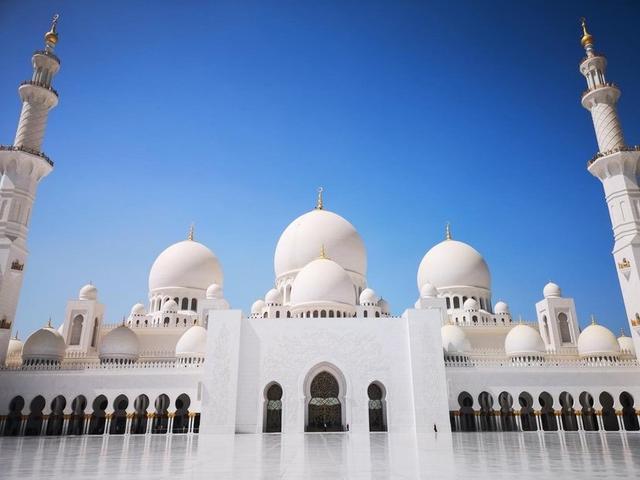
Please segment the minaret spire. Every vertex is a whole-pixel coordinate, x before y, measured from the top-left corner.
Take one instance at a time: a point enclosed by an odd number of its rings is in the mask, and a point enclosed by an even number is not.
[[[450,226],[450,222],[447,222],[445,228],[445,239],[447,240],[451,240],[452,238]]]
[[[23,104],[13,145],[0,145],[0,318],[4,320],[0,329],[0,365],[4,364],[11,327],[14,321],[28,255],[27,240],[29,222],[38,185],[53,169],[53,162],[41,151],[49,111],[58,104],[58,93],[52,88],[52,81],[60,68],[60,59],[52,52],[58,40],[57,26],[58,18],[57,14],[53,19],[50,30],[44,34],[45,49],[34,52],[31,61],[33,70],[31,79],[21,82],[18,91]]]
[[[613,256],[636,351],[640,354],[640,273],[640,190],[638,182],[638,172],[640,172],[640,148],[626,146],[616,106],[621,93],[619,88],[606,80],[605,73],[607,62],[605,56],[594,51],[594,39],[587,29],[586,21],[582,19],[582,34],[581,43],[587,54],[580,64],[580,70],[587,82],[587,89],[582,96],[582,104],[591,114],[598,144],[599,151],[588,164],[588,171],[602,182],[613,229],[614,241]]]

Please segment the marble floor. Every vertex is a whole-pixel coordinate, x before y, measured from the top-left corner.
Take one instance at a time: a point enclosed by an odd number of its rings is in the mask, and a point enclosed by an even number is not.
[[[6,438],[0,437],[0,478],[5,479],[166,479],[342,479],[411,479],[422,478],[525,479],[566,478],[593,479],[640,478],[640,433],[566,433],[549,432],[544,433],[497,433],[438,435],[325,433],[315,434],[209,436],[205,435]]]

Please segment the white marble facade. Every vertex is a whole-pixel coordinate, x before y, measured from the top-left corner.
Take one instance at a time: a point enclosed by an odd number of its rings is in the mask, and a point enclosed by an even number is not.
[[[629,319],[630,335],[617,336],[594,321],[582,330],[573,299],[565,297],[556,283],[544,285],[533,322],[513,319],[506,301],[494,301],[489,264],[475,248],[453,237],[448,225],[443,241],[427,250],[417,268],[417,302],[400,315],[394,315],[387,301],[368,285],[366,245],[353,224],[325,208],[321,189],[314,208],[292,221],[283,231],[274,253],[275,282],[262,298],[256,300],[247,315],[231,307],[225,298],[223,265],[214,252],[194,238],[194,232],[161,252],[149,270],[148,305],[134,304],[127,319],[108,325],[96,285],[86,284],[67,305],[64,321],[57,327],[49,323],[22,341],[11,334],[27,253],[28,221],[38,182],[52,170],[54,164],[40,151],[48,111],[57,104],[57,94],[50,84],[60,65],[54,50],[58,39],[55,22],[45,36],[46,48],[33,54],[34,77],[19,88],[23,106],[15,144],[0,147],[0,394],[0,435],[189,433],[237,433],[331,431],[416,433],[459,431],[574,430],[639,430],[635,401],[640,398],[640,366],[637,359],[640,300],[637,239],[640,235],[640,192],[636,181],[640,163],[637,149],[625,146],[615,107],[620,92],[604,80],[605,58],[593,52],[593,38],[585,29],[582,41],[588,55],[580,66],[589,86],[582,104],[592,111],[599,144],[608,145],[589,163],[589,171],[603,181],[612,215],[616,245],[614,255]],[[616,117],[611,132],[601,125],[601,116]]]

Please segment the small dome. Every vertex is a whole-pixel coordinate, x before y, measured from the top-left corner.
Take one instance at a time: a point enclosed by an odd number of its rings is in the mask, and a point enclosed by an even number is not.
[[[98,292],[96,287],[91,284],[87,284],[80,289],[78,296],[79,300],[97,300],[97,296]]]
[[[132,306],[130,313],[131,316],[142,315],[146,315],[146,313],[145,306],[141,303],[137,303]]]
[[[488,266],[480,253],[468,244],[454,240],[446,240],[431,248],[425,255],[420,264],[417,277],[419,291],[425,284],[430,283],[437,288],[468,286],[490,290],[491,286],[491,278]]]
[[[355,291],[352,279],[343,267],[332,260],[324,258],[319,258],[306,265],[297,275],[292,285],[291,302],[293,306],[322,303],[333,303],[355,306]]]
[[[509,308],[508,304],[502,301],[498,301],[495,305],[494,308],[494,312],[497,314],[506,315],[510,314]]]
[[[543,290],[543,294],[544,298],[555,298],[560,297],[562,296],[560,287],[556,284],[552,282],[548,282],[545,286]]]
[[[584,357],[604,355],[605,356],[618,355],[620,351],[620,347],[614,334],[604,326],[596,324],[592,324],[582,331],[578,338],[578,351],[580,356]]]
[[[472,349],[470,343],[463,329],[455,325],[448,324],[441,327],[442,343],[445,354],[463,354],[468,352]]]
[[[276,278],[300,270],[315,259],[322,246],[326,249],[333,259],[346,270],[362,277],[366,276],[367,263],[366,250],[362,239],[352,224],[338,214],[322,209],[315,209],[295,219],[282,233],[277,244],[274,257],[274,263]]]
[[[508,356],[520,356],[531,355],[538,356],[544,354],[546,350],[544,342],[539,332],[529,325],[519,324],[510,330],[505,339],[505,351]]]
[[[60,362],[64,357],[66,348],[66,344],[61,334],[56,330],[50,327],[43,327],[32,334],[28,337],[23,346],[22,355],[23,361],[30,360],[47,360]]]
[[[266,305],[274,306],[278,306],[282,304],[282,295],[280,291],[274,288],[272,288],[266,293],[264,302],[265,301]]]
[[[366,288],[360,293],[359,301],[361,305],[375,305],[379,302],[379,298],[374,290],[370,288]]]
[[[178,358],[191,357],[204,357],[206,352],[207,330],[201,326],[197,325],[193,325],[185,331],[177,342],[175,351]]]
[[[223,286],[223,273],[219,260],[212,251],[202,244],[193,240],[186,240],[174,244],[165,249],[156,259],[151,268],[149,276],[149,290],[153,291],[165,288],[186,288],[206,290],[213,282]]]
[[[209,299],[222,299],[224,298],[223,291],[222,287],[218,284],[214,283],[210,285],[209,286],[206,291],[206,298]]]
[[[435,298],[438,296],[438,292],[436,288],[431,283],[427,282],[421,287],[420,292],[420,297],[423,298]]]
[[[381,298],[379,299],[378,305],[381,310],[382,313],[387,315],[390,314],[390,308],[389,304],[385,299]]]
[[[162,306],[162,312],[165,313],[177,313],[178,309],[178,305],[177,304],[173,299],[168,299]]]
[[[477,311],[479,307],[479,306],[478,302],[474,299],[472,298],[468,298],[464,303],[462,308],[466,311]]]
[[[110,331],[102,338],[99,347],[99,358],[102,360],[123,360],[134,361],[138,359],[140,347],[138,338],[134,331],[125,325],[121,325]]]
[[[11,338],[9,342],[7,353],[7,358],[16,357],[20,357],[22,353],[23,346],[23,342],[16,338]]]
[[[262,314],[262,309],[266,306],[265,302],[261,299],[257,299],[252,305],[251,310],[251,314],[254,315],[258,315]]]
[[[636,356],[635,346],[632,338],[624,335],[622,335],[617,339],[621,352],[622,352]]]

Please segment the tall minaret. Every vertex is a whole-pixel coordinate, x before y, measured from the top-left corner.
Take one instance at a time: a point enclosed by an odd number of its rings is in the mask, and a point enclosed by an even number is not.
[[[615,243],[612,251],[623,296],[626,311],[637,351],[640,356],[640,191],[638,183],[640,172],[640,148],[626,146],[616,109],[616,105],[621,93],[618,87],[605,80],[606,58],[594,51],[594,37],[588,33],[584,19],[582,23],[583,35],[581,42],[586,51],[587,57],[580,63],[580,70],[587,80],[588,89],[582,94],[582,105],[591,112],[598,144],[599,151],[592,160],[588,162],[588,171],[602,182],[611,219]]]
[[[13,145],[0,145],[0,365],[4,363],[8,342],[4,337],[10,334],[11,325],[14,321],[28,253],[26,242],[30,217],[38,183],[53,170],[53,163],[41,150],[49,110],[58,104],[58,95],[51,85],[54,76],[60,68],[60,61],[54,53],[54,48],[58,40],[57,27],[58,15],[54,15],[50,30],[44,35],[45,49],[34,52],[32,59],[33,74],[31,79],[21,83],[18,90],[23,103],[15,139]]]

